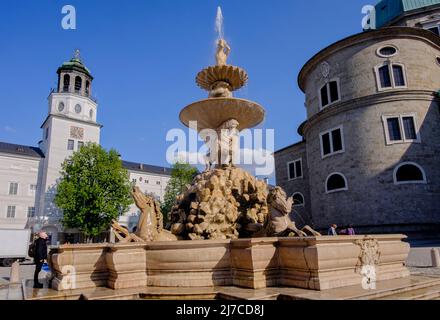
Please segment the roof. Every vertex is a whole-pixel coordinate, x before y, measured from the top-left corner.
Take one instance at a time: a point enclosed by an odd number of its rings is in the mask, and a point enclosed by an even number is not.
[[[126,161],[122,161],[123,167],[128,170],[155,174],[166,175],[171,175],[172,170],[171,168],[156,166],[141,163],[137,163]]]
[[[379,28],[386,25],[393,20],[404,13],[438,4],[440,4],[440,0],[382,0],[375,6],[376,10],[376,26]]]
[[[44,155],[40,148],[36,147],[27,146],[2,142],[0,142],[0,153],[4,153],[24,156],[36,158],[44,158]]]
[[[91,78],[93,79],[89,69],[85,66],[79,58],[73,58],[69,61],[64,63],[63,64],[57,71],[58,75],[61,71],[76,71],[81,72],[86,74]]]

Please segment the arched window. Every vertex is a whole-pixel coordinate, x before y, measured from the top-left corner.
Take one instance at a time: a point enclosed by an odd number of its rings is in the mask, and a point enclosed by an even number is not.
[[[90,93],[90,83],[87,79],[86,83],[85,92],[88,97]]]
[[[394,184],[427,184],[426,176],[425,172],[421,166],[415,163],[409,162],[399,164],[394,171]]]
[[[67,74],[65,74],[63,80],[63,92],[67,92],[69,91],[70,83],[70,76]]]
[[[340,191],[344,191],[348,190],[348,186],[347,181],[344,175],[340,173],[333,173],[327,177],[326,182],[326,193],[331,193]]]
[[[293,207],[294,206],[304,206],[305,202],[304,200],[304,196],[299,192],[295,193],[294,193],[292,197],[294,201]]]
[[[82,78],[78,76],[75,79],[75,91],[76,93],[80,93],[82,88]]]

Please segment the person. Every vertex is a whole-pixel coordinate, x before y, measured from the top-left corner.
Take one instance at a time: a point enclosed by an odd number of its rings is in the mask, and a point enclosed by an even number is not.
[[[338,235],[336,229],[337,229],[337,225],[335,224],[331,225],[331,226],[328,231],[328,235],[331,236],[336,236]]]
[[[43,288],[43,284],[39,283],[38,277],[43,265],[45,260],[47,260],[47,242],[48,236],[46,232],[42,231],[38,233],[38,237],[34,242],[33,247],[34,245],[34,260],[36,267],[35,266],[34,279],[34,288]]]
[[[350,224],[348,229],[347,230],[347,235],[352,236],[354,236],[356,234],[354,229],[352,225]]]

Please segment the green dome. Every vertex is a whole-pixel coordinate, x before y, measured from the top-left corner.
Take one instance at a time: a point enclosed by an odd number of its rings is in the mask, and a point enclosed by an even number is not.
[[[381,0],[376,6],[376,27],[378,28],[382,27],[386,25],[394,19],[403,14],[411,11],[438,4],[440,4],[440,0]]]
[[[89,69],[86,67],[78,57],[73,57],[70,61],[63,63],[63,65],[58,69],[57,73],[59,74],[63,71],[75,71],[79,72],[84,73],[93,79]]]

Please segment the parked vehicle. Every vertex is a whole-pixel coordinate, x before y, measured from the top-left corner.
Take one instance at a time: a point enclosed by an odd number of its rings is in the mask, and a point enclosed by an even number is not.
[[[11,266],[16,260],[23,261],[27,258],[31,233],[31,229],[0,229],[0,265],[7,267]]]

